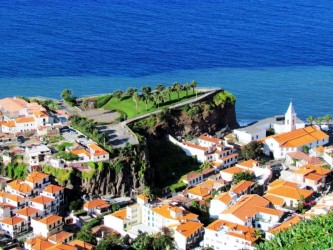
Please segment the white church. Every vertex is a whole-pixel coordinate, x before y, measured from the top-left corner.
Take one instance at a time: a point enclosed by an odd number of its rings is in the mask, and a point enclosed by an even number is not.
[[[290,132],[297,129],[303,128],[305,127],[305,123],[297,117],[293,105],[291,101],[288,109],[284,116],[282,115],[264,119],[257,122],[249,126],[233,130],[237,140],[241,143],[246,144],[252,141],[259,140],[266,137],[266,131],[270,129],[274,129],[274,133],[277,134],[285,132]]]

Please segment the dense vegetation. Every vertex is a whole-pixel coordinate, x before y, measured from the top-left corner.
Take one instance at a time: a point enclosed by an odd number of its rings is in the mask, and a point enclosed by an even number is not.
[[[213,100],[216,105],[223,105],[227,103],[229,103],[233,105],[236,103],[236,97],[231,93],[227,91],[220,91],[222,92],[218,92],[214,97]]]
[[[107,133],[99,131],[98,127],[94,121],[83,117],[75,116],[71,118],[71,126],[75,129],[79,131],[89,137],[100,145],[103,145],[104,148],[110,152],[113,152],[112,147],[106,144],[109,140],[109,137]]]
[[[76,99],[77,98],[73,97],[72,91],[70,89],[66,89],[62,91],[61,96],[64,100],[65,102],[71,106],[75,106],[76,104]]]
[[[241,152],[241,158],[242,156],[245,160],[254,159],[255,159],[266,156],[263,153],[263,143],[257,141],[253,141],[242,147]]]
[[[109,99],[107,103],[102,107],[110,110],[116,110],[123,114],[128,118],[130,118],[147,113],[154,111],[162,107],[165,107],[187,99],[192,98],[196,96],[195,89],[197,84],[194,80],[190,83],[181,84],[179,83],[174,83],[172,86],[166,87],[162,84],[157,85],[154,90],[149,86],[145,86],[141,88],[141,93],[139,93],[137,89],[133,88],[128,88],[125,92],[118,90],[114,91],[111,96],[102,96],[97,99],[97,106],[99,106],[105,102]]]
[[[315,123],[315,124],[319,125],[323,124],[323,123],[328,125],[332,119],[332,115],[328,114],[327,114],[322,117],[318,117],[316,118],[312,116],[310,116],[306,119],[308,123],[312,124],[311,125]]]
[[[179,177],[184,175],[194,170],[198,170],[200,165],[195,158],[190,157],[186,156],[182,150],[177,146],[173,144],[167,140],[158,140],[148,139],[148,145],[150,156],[150,162],[153,167],[155,171],[155,185],[160,188],[164,188],[178,182]],[[179,182],[179,185],[182,186],[182,182]]]
[[[2,175],[7,176],[12,179],[24,179],[27,177],[28,173],[28,169],[26,165],[22,163],[16,162],[12,162],[14,163],[10,163],[6,166],[2,168]]]
[[[333,213],[331,212],[326,215],[315,216],[309,220],[305,220],[295,225],[291,228],[276,235],[272,240],[266,241],[258,245],[257,250],[290,249],[299,250],[322,249],[329,249],[333,247]]]
[[[73,174],[73,169],[65,169],[54,167],[48,165],[44,165],[43,168],[43,172],[54,176],[59,184],[62,185],[63,185],[68,181],[71,179],[71,175]]]

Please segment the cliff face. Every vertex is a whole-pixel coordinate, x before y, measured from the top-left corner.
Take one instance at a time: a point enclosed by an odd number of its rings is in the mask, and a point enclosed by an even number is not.
[[[142,147],[134,147],[122,149],[118,153],[120,155],[112,159],[112,162],[118,162],[118,168],[112,167],[112,163],[101,170],[96,170],[94,175],[90,178],[85,178],[76,173],[71,180],[71,185],[67,186],[69,188],[83,193],[104,195],[108,194],[116,196],[123,196],[125,195],[130,196],[135,194],[135,190],[142,190],[146,184],[151,178],[149,162],[147,156],[146,149]]]
[[[201,112],[195,115],[191,116],[188,113],[181,109],[171,111],[171,115],[169,115],[167,119],[161,121],[157,119],[156,126],[152,127],[145,131],[140,131],[143,133],[160,139],[164,137],[168,134],[184,137],[189,136],[197,136],[201,134],[206,132],[213,135],[218,131],[228,126],[230,128],[234,128],[238,126],[236,119],[235,105],[228,103],[222,106],[215,106],[207,110],[207,102],[203,102],[199,104],[196,104],[200,106]]]

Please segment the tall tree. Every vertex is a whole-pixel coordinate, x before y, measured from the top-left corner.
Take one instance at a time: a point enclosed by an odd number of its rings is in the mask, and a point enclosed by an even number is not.
[[[316,125],[320,125],[319,126],[322,124],[323,118],[321,117],[317,117],[316,120]]]
[[[260,142],[256,141],[252,141],[246,145],[241,149],[241,155],[244,159],[248,160],[251,159],[255,159],[261,156],[262,156],[263,152],[263,144]]]
[[[72,91],[69,89],[64,89],[61,94],[61,97],[65,100],[72,97]]]
[[[123,92],[121,90],[117,90],[113,92],[112,95],[119,100],[121,99]]]
[[[194,80],[192,80],[190,84],[192,89],[193,89],[193,95],[195,93],[195,89],[197,86],[197,82]]]
[[[171,101],[171,95],[173,91],[172,87],[171,86],[167,87],[164,91],[168,96],[168,100]]]
[[[162,92],[164,89],[165,88],[163,84],[158,84],[155,88],[158,92]]]
[[[180,92],[182,89],[182,85],[180,83],[176,82],[173,84],[173,89],[177,92],[178,98],[179,101],[180,97],[180,95],[179,97]]]
[[[146,110],[148,110],[148,105],[150,98],[151,91],[151,87],[147,86],[145,86],[141,88],[141,91],[144,97],[144,99],[146,106]]]
[[[310,122],[310,125],[312,125],[315,119],[313,116],[310,116],[306,119],[309,124]]]
[[[135,101],[136,109],[136,113],[138,113],[138,103],[140,99],[140,97],[138,93],[136,92],[134,92],[133,97],[132,96],[134,103]]]
[[[329,126],[330,121],[332,120],[332,116],[330,114],[326,114],[323,118],[327,126],[328,124]]]
[[[185,83],[183,87],[186,92],[186,96],[188,96],[188,91],[190,90],[191,86],[189,83]]]
[[[125,94],[128,96],[132,96],[136,91],[137,93],[137,89],[132,87],[130,87],[126,90]]]

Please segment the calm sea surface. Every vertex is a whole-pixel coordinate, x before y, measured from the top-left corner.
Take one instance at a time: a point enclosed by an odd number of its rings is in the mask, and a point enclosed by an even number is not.
[[[195,0],[191,1],[141,0],[118,1],[87,0],[73,1],[55,0],[51,1],[39,0],[0,0],[0,97],[19,95],[34,96],[39,95],[58,98],[61,91],[68,86],[78,96],[103,93],[132,86],[153,85],[160,83],[171,84],[176,81],[185,82],[195,79],[202,86],[217,86],[232,91],[237,96],[237,114],[239,120],[253,120],[284,113],[292,97],[297,112],[302,119],[310,115],[318,116],[333,112],[331,101],[333,96],[333,2],[325,0],[280,1],[259,1],[255,0],[241,1]]]

